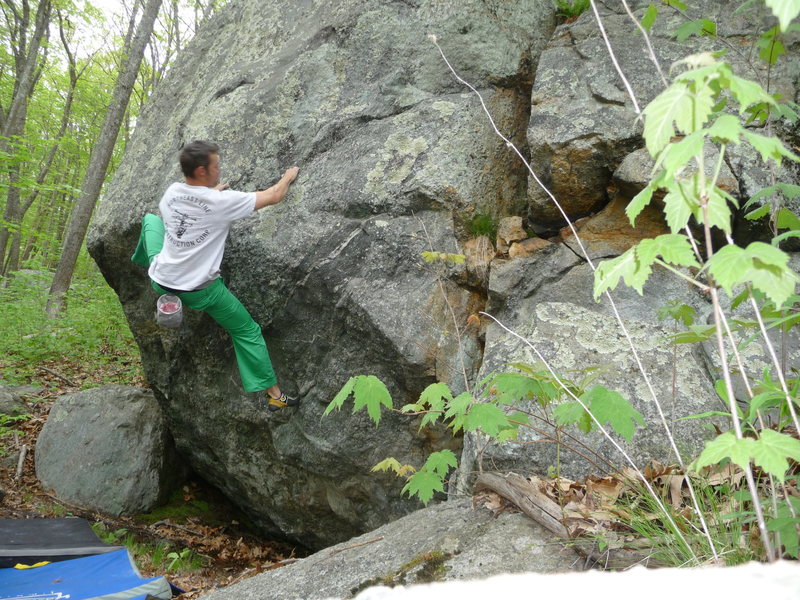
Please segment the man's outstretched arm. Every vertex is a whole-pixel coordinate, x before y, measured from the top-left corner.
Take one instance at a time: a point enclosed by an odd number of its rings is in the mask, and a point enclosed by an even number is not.
[[[258,210],[267,206],[273,205],[282,201],[288,191],[290,185],[296,178],[299,170],[298,167],[292,167],[286,171],[279,181],[274,185],[264,190],[256,192],[256,200],[255,209]]]

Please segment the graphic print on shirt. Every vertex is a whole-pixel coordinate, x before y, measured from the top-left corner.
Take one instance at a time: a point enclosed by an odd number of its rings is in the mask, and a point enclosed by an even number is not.
[[[173,246],[185,248],[194,247],[203,243],[210,236],[210,230],[205,227],[202,217],[207,214],[212,212],[208,205],[199,198],[189,195],[180,195],[170,199],[167,205],[172,213],[165,237]]]

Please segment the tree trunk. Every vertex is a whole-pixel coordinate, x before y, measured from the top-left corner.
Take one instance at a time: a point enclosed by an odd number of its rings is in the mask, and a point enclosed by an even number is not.
[[[59,12],[59,31],[62,44],[68,59],[68,69],[70,82],[58,132],[52,141],[52,145],[44,162],[40,168],[36,180],[36,185],[30,195],[24,200],[20,199],[18,189],[13,200],[13,212],[8,211],[8,207],[12,205],[12,189],[9,190],[9,201],[7,203],[7,211],[11,215],[5,220],[17,226],[17,230],[12,237],[7,259],[2,274],[8,276],[19,270],[20,260],[25,258],[20,253],[21,235],[21,227],[26,214],[39,195],[40,187],[45,181],[54,161],[60,142],[66,133],[71,115],[73,102],[78,80],[89,65],[88,61],[79,73],[74,56],[69,46],[62,17]]]
[[[51,9],[50,0],[40,0],[35,17],[33,34],[28,43],[27,36],[29,25],[29,5],[27,0],[18,6],[5,0],[14,19],[13,23],[8,23],[9,29],[15,32],[12,36],[12,49],[14,56],[15,81],[13,93],[7,113],[0,115],[0,152],[10,152],[12,138],[23,136],[27,117],[28,103],[40,74],[39,55],[43,40],[47,35]],[[19,174],[19,165],[13,165],[8,173],[8,192],[3,222],[19,225],[20,194],[16,184]],[[5,224],[0,227],[0,267],[6,265],[6,249],[11,233]],[[0,268],[0,274],[5,272],[5,268]]]
[[[50,317],[58,316],[63,307],[63,297],[69,287],[80,250],[84,240],[92,214],[102,187],[107,169],[142,60],[146,45],[150,38],[162,0],[148,0],[147,4],[131,44],[127,59],[117,79],[112,97],[112,101],[105,118],[98,141],[91,153],[87,170],[82,183],[80,196],[72,215],[65,238],[61,257],[49,293],[47,312]]]

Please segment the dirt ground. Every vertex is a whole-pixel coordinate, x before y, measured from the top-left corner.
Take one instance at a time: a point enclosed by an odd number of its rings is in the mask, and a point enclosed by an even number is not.
[[[187,592],[179,597],[188,600],[263,572],[290,564],[305,554],[304,550],[286,543],[261,539],[247,524],[246,519],[218,492],[199,478],[190,478],[177,490],[168,506],[149,518],[133,517],[111,517],[94,513],[61,501],[42,488],[36,478],[34,461],[35,441],[45,422],[53,402],[59,395],[77,391],[91,376],[74,373],[63,365],[42,367],[40,381],[32,383],[43,390],[28,400],[30,418],[27,422],[6,426],[6,433],[12,428],[16,431],[0,437],[0,491],[0,518],[45,518],[74,516],[83,517],[93,524],[100,523],[111,538],[108,543],[128,545],[143,577],[164,575],[175,585]],[[153,564],[153,549],[161,545],[161,554],[191,554],[193,560],[180,561],[170,570],[171,559],[162,557],[157,564]]]

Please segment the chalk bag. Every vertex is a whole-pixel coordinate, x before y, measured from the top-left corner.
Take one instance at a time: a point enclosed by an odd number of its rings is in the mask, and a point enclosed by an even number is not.
[[[181,324],[183,316],[181,299],[175,295],[165,294],[158,298],[155,317],[157,323],[161,326],[169,328],[178,328]]]

